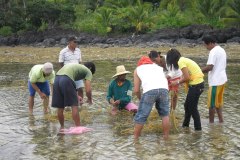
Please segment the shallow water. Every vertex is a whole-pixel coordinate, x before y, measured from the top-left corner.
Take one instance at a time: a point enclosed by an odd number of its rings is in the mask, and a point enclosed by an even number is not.
[[[28,115],[28,100],[27,79],[28,73],[33,64],[9,63],[0,63],[0,106],[1,110],[0,115],[0,159],[12,160],[19,159],[34,159],[38,160],[45,159],[95,159],[99,160],[112,159],[126,159],[131,160],[154,159],[238,159],[240,156],[240,135],[239,80],[239,62],[229,63],[227,72],[229,81],[225,91],[224,113],[225,123],[220,126],[217,117],[214,125],[208,125],[208,111],[206,107],[206,101],[207,91],[203,92],[199,104],[203,129],[201,133],[192,131],[192,122],[189,130],[182,130],[178,133],[171,133],[169,140],[163,140],[161,132],[144,132],[140,138],[139,143],[134,143],[132,133],[124,134],[120,133],[121,127],[116,128],[115,125],[120,125],[121,119],[131,120],[134,115],[128,114],[113,118],[109,113],[109,106],[105,100],[107,85],[115,71],[115,66],[124,62],[108,61],[95,61],[97,65],[97,70],[93,80],[93,96],[94,102],[92,106],[85,104],[83,106],[91,118],[90,122],[84,120],[88,117],[81,116],[82,125],[94,129],[94,131],[78,135],[58,135],[59,127],[58,121],[52,121],[48,119],[48,115],[44,115],[40,98],[36,96],[33,116]],[[185,94],[181,92],[176,113],[181,125],[181,120],[184,113],[183,109],[183,105]],[[132,72],[136,63],[134,60],[129,62],[125,62],[126,68]],[[67,119],[64,125],[68,128],[74,125],[71,119]],[[133,128],[133,123],[123,123],[121,128]],[[127,77],[132,80],[132,74]],[[135,103],[138,100],[134,99]]]

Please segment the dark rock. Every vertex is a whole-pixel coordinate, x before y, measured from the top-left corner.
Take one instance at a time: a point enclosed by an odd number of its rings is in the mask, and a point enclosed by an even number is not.
[[[228,40],[227,39],[227,43],[230,43],[235,42],[240,43],[240,37],[234,37],[232,38]]]
[[[63,46],[67,45],[67,39],[71,36],[76,36],[78,41],[80,45],[93,45],[100,46],[104,48],[112,46],[132,46],[136,45],[141,46],[147,45],[145,46],[155,47],[167,45],[185,44],[189,46],[194,46],[198,44],[202,43],[202,37],[206,35],[211,35],[215,37],[218,43],[234,43],[232,42],[240,43],[239,39],[240,35],[240,28],[213,29],[212,27],[205,25],[193,25],[175,29],[171,28],[160,29],[153,33],[143,34],[120,35],[116,36],[116,35],[101,36],[82,33],[68,29],[64,29],[58,28],[50,29],[43,32],[38,32],[30,31],[25,33],[21,35],[15,35],[10,37],[6,37],[0,36],[0,45],[29,45],[46,47],[57,46]]]

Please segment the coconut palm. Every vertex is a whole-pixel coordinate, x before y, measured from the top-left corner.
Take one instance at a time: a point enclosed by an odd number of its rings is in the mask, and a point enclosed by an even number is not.
[[[233,1],[228,4],[231,9],[227,14],[228,15],[224,18],[223,19],[224,22],[228,25],[237,26],[235,27],[240,27],[240,1],[238,0],[231,0]]]

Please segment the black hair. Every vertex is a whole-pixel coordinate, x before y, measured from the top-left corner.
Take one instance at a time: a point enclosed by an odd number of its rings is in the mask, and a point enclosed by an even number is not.
[[[93,72],[91,73],[94,74],[96,70],[96,67],[94,63],[92,62],[85,62],[84,65],[85,66],[91,70],[89,71]]]
[[[166,57],[166,61],[167,65],[171,67],[172,67],[173,65],[174,69],[179,69],[178,62],[181,56],[180,52],[178,50],[174,49],[170,49],[167,53]]]
[[[151,50],[148,55],[148,56],[150,59],[154,59],[158,57],[159,55],[160,57],[161,52],[155,51],[156,50]]]
[[[208,45],[208,44],[212,43],[216,43],[216,39],[212,36],[206,36],[202,38],[202,41],[204,41],[204,43]]]
[[[73,36],[72,36],[68,38],[68,42],[75,41],[77,40],[77,37]]]

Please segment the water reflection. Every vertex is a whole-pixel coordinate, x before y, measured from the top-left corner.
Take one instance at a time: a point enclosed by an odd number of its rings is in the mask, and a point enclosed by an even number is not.
[[[208,110],[206,107],[206,90],[202,95],[199,102],[199,109],[202,120],[203,132],[197,132],[192,129],[192,119],[189,130],[180,130],[180,133],[171,134],[169,140],[165,141],[161,136],[161,132],[143,133],[138,143],[133,142],[133,136],[130,129],[130,133],[123,135],[116,128],[116,123],[121,119],[127,121],[122,123],[125,127],[133,129],[133,124],[126,124],[133,119],[132,115],[120,115],[123,117],[111,117],[108,112],[109,106],[106,102],[105,98],[106,94],[106,87],[115,71],[115,66],[119,65],[119,62],[96,61],[98,69],[94,77],[93,84],[93,94],[94,102],[92,106],[84,105],[91,116],[91,121],[84,121],[85,117],[81,116],[84,126],[95,129],[94,131],[85,133],[81,135],[58,135],[59,126],[58,121],[49,121],[48,117],[42,113],[42,105],[40,97],[35,98],[34,114],[32,116],[28,114],[28,106],[27,102],[28,96],[27,83],[27,78],[28,72],[32,66],[31,64],[0,64],[0,105],[1,109],[0,116],[0,151],[1,159],[63,159],[131,159],[129,160],[156,159],[237,159],[240,155],[240,124],[239,93],[239,65],[228,65],[228,72],[229,81],[226,90],[223,114],[226,122],[221,126],[216,118],[215,125],[209,125],[208,120]],[[181,92],[178,107],[176,112],[180,125],[184,114],[183,107],[185,94]],[[134,71],[135,63],[125,65],[129,70]],[[73,125],[71,119],[65,123],[68,128]],[[129,79],[132,80],[132,75],[129,75]]]

